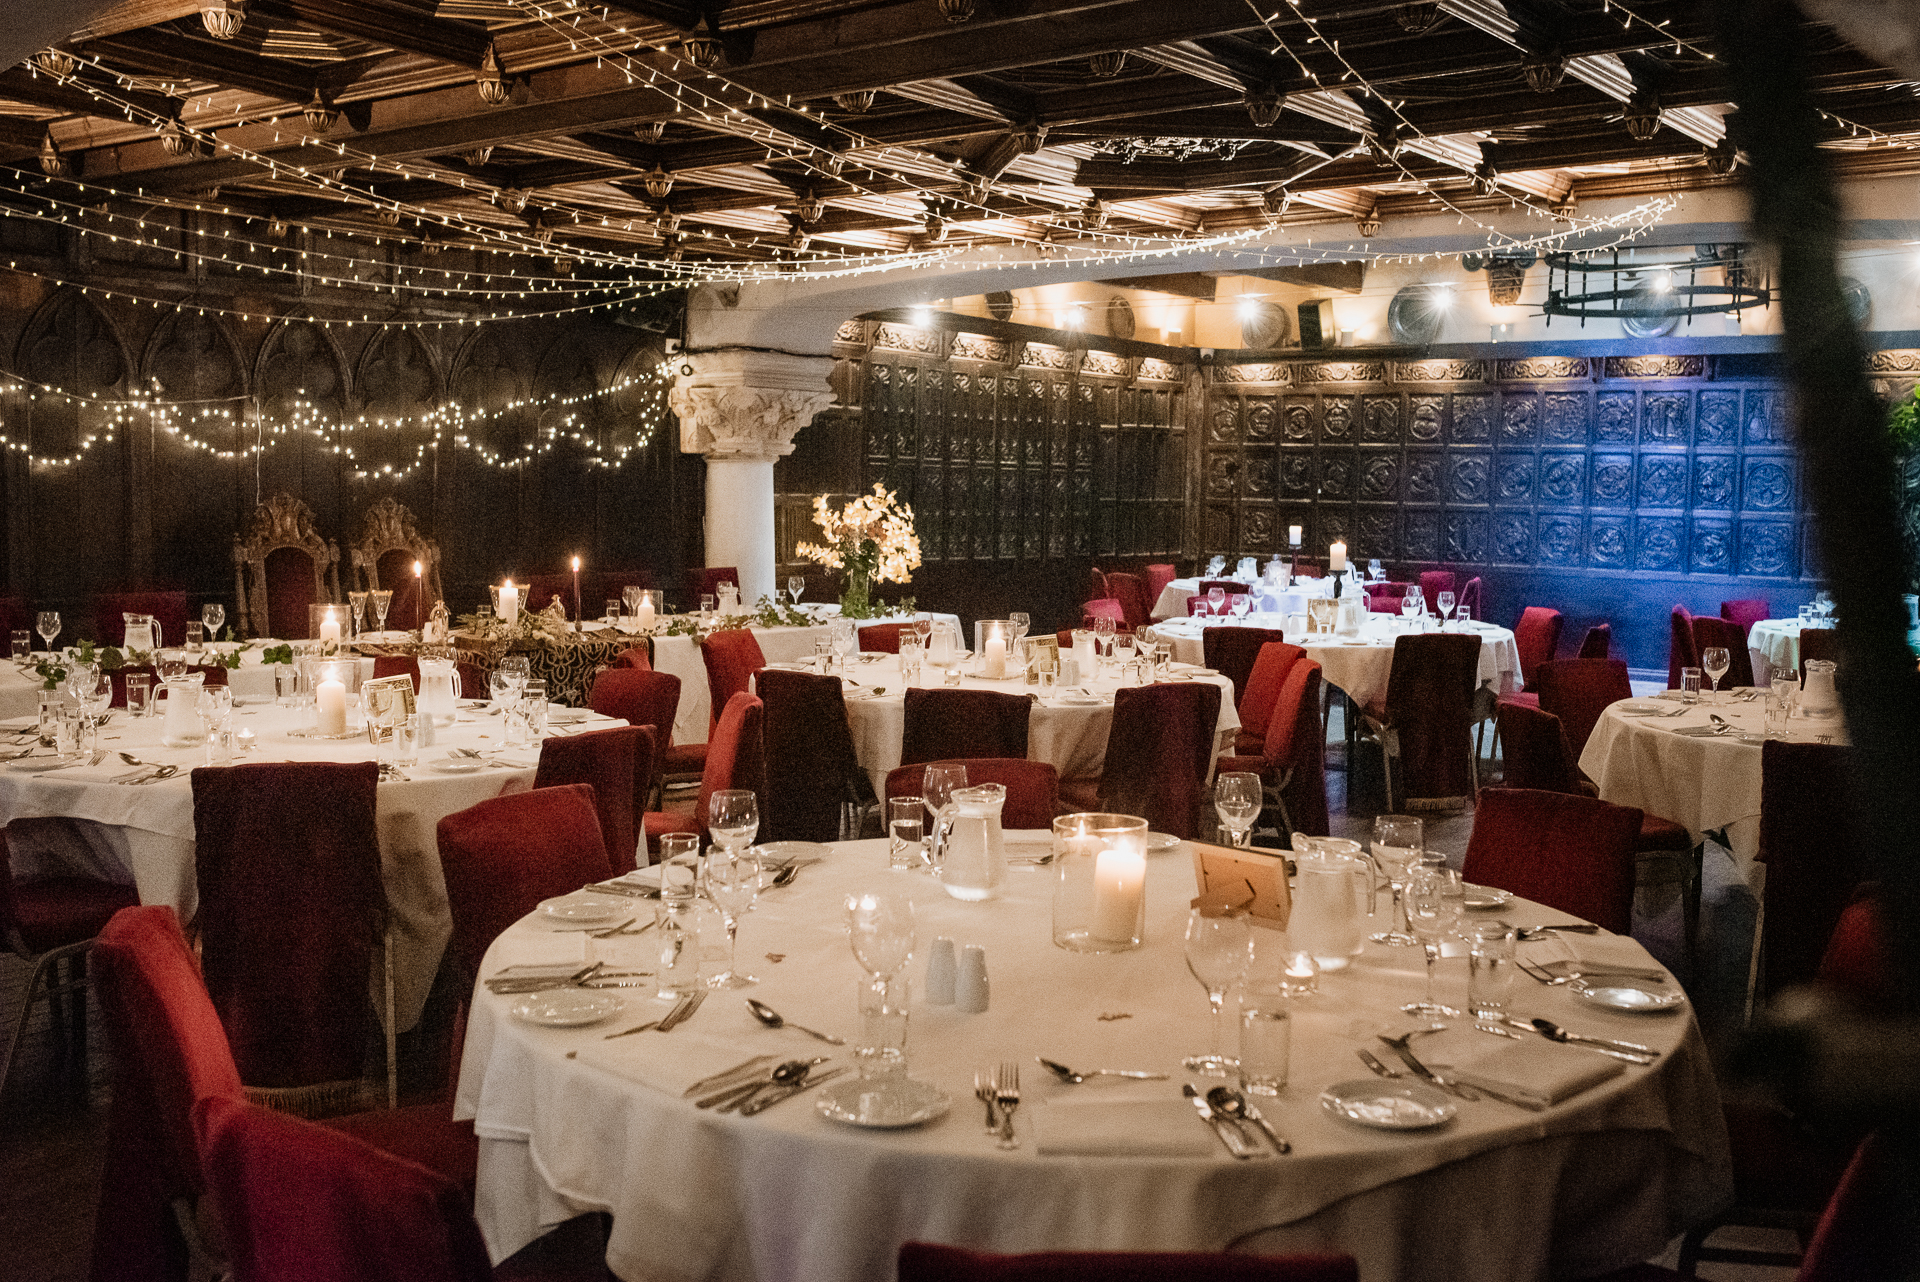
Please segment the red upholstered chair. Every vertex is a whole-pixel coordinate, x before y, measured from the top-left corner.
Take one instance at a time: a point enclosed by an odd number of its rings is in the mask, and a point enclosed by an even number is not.
[[[1196,598],[1206,599],[1213,587],[1220,587],[1228,597],[1235,595],[1248,595],[1249,585],[1232,579],[1200,579],[1195,594]]]
[[[1110,598],[1087,601],[1083,606],[1082,626],[1091,627],[1096,619],[1105,618],[1113,621],[1117,629],[1124,629],[1128,627],[1125,610],[1119,601]]]
[[[1365,582],[1361,587],[1366,596],[1369,612],[1400,614],[1402,609],[1402,601],[1412,584],[1407,581]]]
[[[1282,630],[1274,629],[1231,626],[1206,628],[1202,633],[1204,664],[1231,679],[1236,709],[1243,707],[1252,672],[1265,644],[1285,641]]]
[[[831,842],[858,832],[858,819],[849,824],[848,806],[858,809],[871,790],[856,758],[840,677],[766,668],[757,677],[757,690],[764,707],[765,788],[761,798],[761,839]]]
[[[1128,573],[1115,572],[1107,574],[1108,596],[1120,602],[1123,608],[1127,627],[1135,629],[1146,626],[1150,622],[1153,599],[1148,596],[1145,580],[1140,576]]]
[[[1568,659],[1542,664],[1536,671],[1540,689],[1539,708],[1560,719],[1576,763],[1602,714],[1610,704],[1631,698],[1631,687],[1625,661],[1610,659]]]
[[[1157,563],[1147,565],[1145,572],[1146,589],[1149,600],[1149,608],[1156,604],[1167,586],[1178,576],[1177,569],[1173,564]]]
[[[1497,713],[1504,756],[1504,783],[1507,787],[1560,792],[1571,795],[1598,796],[1597,787],[1580,771],[1560,718],[1533,706],[1502,702]],[[1690,833],[1676,822],[1645,812],[1635,853],[1689,856],[1689,875],[1697,877],[1697,867],[1690,862],[1694,846]]]
[[[1062,803],[1078,810],[1096,810],[1146,817],[1151,829],[1190,839],[1200,832],[1204,785],[1209,774],[1222,691],[1211,683],[1166,683],[1116,690],[1113,716],[1102,774],[1098,781],[1062,781]]]
[[[386,902],[375,820],[376,764],[364,763],[267,763],[195,769],[192,773],[202,967],[243,1080],[274,1106],[315,1115],[360,1107],[367,1047],[386,1025],[389,1104],[395,1091],[392,1011],[378,1017],[369,995],[369,978],[382,955]]]
[[[635,869],[640,820],[656,777],[656,728],[648,725],[612,728],[571,735],[550,737],[542,742],[533,790],[584,783],[592,788],[605,850],[615,875]]]
[[[717,586],[722,583],[731,583],[737,588],[740,583],[737,567],[692,567],[683,571],[683,585],[687,594],[686,609],[698,610],[703,596],[713,595],[717,598]]]
[[[1595,624],[1587,630],[1576,657],[1584,659],[1606,659],[1611,657],[1611,628],[1609,623]]]
[[[459,683],[460,697],[469,700],[479,700],[489,698],[489,684],[488,673],[477,664],[456,660],[455,671]]]
[[[1431,613],[1438,615],[1437,598],[1441,592],[1455,592],[1458,584],[1458,575],[1453,571],[1447,570],[1420,571],[1419,580],[1423,597]]]
[[[1634,852],[1643,818],[1639,809],[1615,806],[1592,798],[1528,789],[1488,789],[1481,794],[1463,863],[1463,875],[1470,881],[1502,888],[1625,935],[1630,930],[1635,874]]]
[[[189,674],[197,672],[203,675],[202,688],[228,685],[230,674],[228,669],[218,664],[190,666],[187,670]]]
[[[889,772],[886,782],[887,798],[922,795],[925,771],[931,764],[958,764],[966,767],[969,786],[986,783],[999,783],[1008,789],[1001,816],[1003,829],[1050,829],[1054,818],[1060,813],[1058,770],[1049,763],[1016,758],[970,758],[961,760],[903,765]]]
[[[1476,787],[1475,760],[1471,737],[1474,692],[1478,683],[1480,638],[1474,635],[1435,632],[1397,637],[1384,702],[1366,713],[1367,728],[1383,749],[1389,809],[1394,807],[1393,760],[1400,762],[1401,797],[1456,805],[1471,797]]]
[[[648,650],[643,643],[623,651],[611,662],[610,667],[637,669],[643,671],[653,670]]]
[[[631,725],[649,725],[655,727],[655,761],[653,782],[648,791],[649,798],[664,777],[704,772],[708,744],[676,745],[672,740],[682,688],[681,678],[671,673],[615,666],[598,674],[589,693],[588,704],[597,713],[627,721]]]
[[[1738,599],[1722,602],[1720,606],[1720,617],[1739,626],[1743,635],[1749,634],[1753,624],[1770,618],[1770,605],[1766,599]]]
[[[1522,692],[1538,693],[1538,670],[1540,665],[1555,659],[1564,620],[1560,612],[1548,607],[1525,607],[1515,626],[1515,641],[1523,679]]]
[[[860,652],[899,654],[901,630],[915,625],[899,623],[867,625],[858,628],[858,644]]]
[[[1858,812],[1853,779],[1853,750],[1847,746],[1771,740],[1762,745],[1762,793],[1758,860],[1766,864],[1758,996],[1814,979],[1823,953],[1857,887],[1870,876],[1865,844],[1855,816]]]
[[[78,1068],[78,1080],[85,1078],[87,1019],[87,954],[94,939],[118,910],[138,904],[135,888],[89,878],[63,877],[16,883],[11,874],[5,828],[0,825],[0,942],[31,967],[12,1034],[0,1059],[0,1094],[4,1089],[11,1062],[24,1034],[33,1005],[43,997],[49,1000],[53,1027],[60,1034],[70,1067]]]
[[[1670,647],[1668,689],[1678,689],[1681,684],[1681,673],[1683,668],[1700,666],[1700,659],[1693,626],[1694,617],[1683,604],[1675,604],[1670,615]]]
[[[1352,1256],[1341,1254],[1292,1254],[1284,1256],[1158,1252],[1049,1252],[1015,1255],[995,1254],[921,1242],[903,1243],[898,1258],[898,1282],[1359,1282],[1358,1264]]]
[[[1268,803],[1279,809],[1279,832],[1286,834],[1298,831],[1312,835],[1326,835],[1328,820],[1325,792],[1323,742],[1318,712],[1322,668],[1296,647],[1275,644],[1262,652],[1262,663],[1267,663],[1270,649],[1276,660],[1293,650],[1296,657],[1289,663],[1259,755],[1222,755],[1216,762],[1217,773],[1246,772],[1260,775]],[[1306,801],[1298,817],[1290,798]],[[1317,774],[1318,800],[1313,802],[1314,779],[1309,774]]]
[[[437,1282],[489,1282],[494,1274],[465,1189],[424,1167],[385,1152],[353,1136],[261,1108],[230,1096],[214,1095],[197,1103],[191,1118],[204,1158],[206,1185],[219,1216],[235,1282],[364,1282],[387,1278]]]
[[[1728,650],[1730,667],[1720,678],[1719,688],[1723,690],[1754,685],[1751,658],[1744,629],[1736,623],[1712,616],[1697,616],[1692,620],[1697,651],[1703,654],[1709,648],[1723,647]],[[1709,677],[1706,687],[1711,688],[1712,683]]]
[[[69,633],[70,640],[78,640],[83,635],[103,646],[120,646],[125,636],[125,613],[149,614],[160,624],[162,641],[166,646],[175,647],[185,642],[185,626],[189,619],[185,590],[95,594],[93,598],[93,619],[90,633]],[[237,636],[239,623],[235,618],[234,623]],[[77,620],[67,626],[72,629]]]
[[[1275,631],[1272,639],[1262,642],[1237,708],[1241,726],[1236,735],[1235,752],[1245,756],[1260,752],[1289,670],[1297,659],[1306,655],[1303,648],[1282,642]]]
[[[1804,686],[1807,662],[1812,659],[1821,659],[1838,663],[1841,658],[1838,629],[1830,627],[1820,628],[1803,628],[1800,634],[1800,655],[1799,670],[1801,682]]]
[[[591,787],[580,783],[497,796],[442,818],[435,828],[453,928],[446,953],[466,989],[476,981],[484,953],[498,935],[546,899],[568,894],[612,874]]]
[[[905,691],[901,765],[910,765],[936,760],[970,758],[1024,758],[1028,753],[1029,725],[1033,700],[1026,695],[977,690],[953,690],[912,687]]]
[[[1457,590],[1455,618],[1484,619],[1482,581],[1480,577],[1476,576],[1469,579],[1464,586]]]
[[[754,674],[765,667],[765,659],[757,640],[749,629],[714,631],[701,641],[701,650],[709,681],[711,715],[716,721],[720,711],[734,695],[748,691]]]
[[[1090,567],[1087,589],[1086,600],[1104,599],[1110,597],[1105,574],[1096,567]]]
[[[420,685],[420,672],[417,658],[410,655],[383,655],[374,657],[373,675],[375,679],[397,675],[406,675],[410,677],[417,695]]]
[[[381,583],[390,585],[392,593],[386,618],[386,631],[411,631],[421,628],[427,620],[432,604],[421,578],[412,574],[412,562],[402,553],[393,559],[404,562],[404,566],[394,578],[388,578],[384,557],[381,572]],[[568,595],[569,608],[572,599]]]
[[[695,807],[691,814],[648,812],[642,817],[650,851],[658,849],[658,838],[667,832],[693,832],[705,840],[709,800],[715,790],[744,789],[762,794],[764,786],[764,706],[759,698],[743,691],[729,699],[713,731]]]
[[[654,589],[655,583],[654,574],[650,568],[643,567],[638,569],[602,571],[597,577],[597,594],[603,607],[605,600],[622,598],[626,588]]]
[[[1851,902],[1844,909],[1819,963],[1818,980],[1824,985],[1843,990],[1861,1002],[1888,1010],[1911,1009],[1914,998],[1902,983],[1888,947],[1889,936],[1884,909],[1881,904],[1878,883],[1865,883],[1857,890]]]
[[[151,665],[127,665],[107,673],[113,692],[110,706],[116,708],[127,707],[126,680],[129,675],[144,674],[149,677],[149,690],[157,690],[159,682],[156,668]]]

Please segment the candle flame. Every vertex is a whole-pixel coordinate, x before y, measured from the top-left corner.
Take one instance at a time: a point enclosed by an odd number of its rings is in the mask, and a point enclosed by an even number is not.
[[[581,558],[575,555],[572,559],[572,570],[577,573],[581,567]]]
[[[423,570],[422,562],[416,560],[413,565],[413,571],[416,577],[421,577]]]

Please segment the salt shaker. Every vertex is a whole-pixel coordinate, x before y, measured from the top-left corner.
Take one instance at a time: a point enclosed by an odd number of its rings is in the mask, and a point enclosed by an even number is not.
[[[954,994],[956,1008],[967,1013],[981,1013],[989,1008],[989,989],[984,948],[979,946],[968,946],[962,953]]]
[[[949,1005],[955,1003],[957,982],[955,944],[950,938],[940,937],[935,940],[929,957],[925,985],[925,1000],[931,1004]]]

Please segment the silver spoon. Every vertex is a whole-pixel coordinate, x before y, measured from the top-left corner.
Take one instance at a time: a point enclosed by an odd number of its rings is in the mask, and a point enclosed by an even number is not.
[[[768,883],[768,888],[775,888],[787,885],[794,881],[800,869],[799,863],[791,863],[779,869]]]
[[[133,766],[143,766],[151,764],[124,751],[121,751],[116,754],[126,763]]]
[[[738,1091],[733,1098],[718,1106],[715,1111],[719,1113],[726,1113],[740,1110],[763,1091],[805,1078],[816,1064],[824,1062],[826,1057],[818,1057],[811,1060],[792,1060],[784,1062],[773,1069],[767,1080],[751,1083],[744,1089]]]
[[[845,1039],[788,1022],[776,1011],[756,999],[748,998],[746,1003],[754,1017],[768,1027],[777,1029],[785,1027],[806,1033],[826,1043],[837,1046],[845,1044]]]
[[[1058,1062],[1041,1057],[1035,1057],[1037,1062],[1068,1084],[1080,1084],[1094,1077],[1107,1076],[1138,1080],[1167,1080],[1168,1074],[1164,1073],[1133,1070],[1094,1069],[1084,1073],[1078,1072]]]
[[[1222,1085],[1211,1088],[1206,1094],[1206,1100],[1214,1110],[1239,1124],[1251,1121],[1266,1135],[1278,1153],[1283,1155],[1291,1152],[1291,1145],[1274,1130],[1257,1111],[1251,1108],[1243,1096],[1231,1087]]]

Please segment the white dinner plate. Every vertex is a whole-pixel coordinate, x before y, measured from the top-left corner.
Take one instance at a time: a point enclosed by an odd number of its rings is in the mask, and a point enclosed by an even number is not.
[[[1464,904],[1468,910],[1486,910],[1503,908],[1511,904],[1514,898],[1512,892],[1494,887],[1466,884]]]
[[[598,717],[591,709],[579,708],[549,703],[546,720],[554,724],[575,724]]]
[[[583,925],[606,921],[627,911],[627,907],[600,899],[585,899],[566,896],[543,901],[539,906],[543,915],[550,920]]]
[[[1146,848],[1149,853],[1159,853],[1174,849],[1181,843],[1181,839],[1173,835],[1159,832],[1149,831],[1146,838]]]
[[[1325,1088],[1320,1097],[1322,1107],[1333,1116],[1366,1127],[1388,1130],[1408,1130],[1425,1129],[1446,1123],[1456,1115],[1457,1109],[1451,1099],[1436,1088],[1417,1082],[1402,1082],[1371,1078],[1344,1081]]]
[[[570,1027],[588,1025],[605,1019],[623,1009],[624,1000],[617,994],[573,988],[559,988],[526,995],[510,1007],[513,1015],[527,1022],[550,1027]]]
[[[886,1083],[872,1083],[856,1080],[838,1083],[826,1089],[816,1102],[816,1110],[828,1119],[854,1126],[881,1129],[896,1129],[918,1125],[942,1117],[950,1108],[951,1096],[929,1084],[908,1078]]]
[[[6,763],[7,768],[24,773],[42,773],[63,767],[77,764],[77,760],[66,760],[50,756],[35,756],[15,759]]]
[[[1628,702],[1619,705],[1618,711],[1626,715],[1647,715],[1667,712],[1669,709],[1653,703]]]
[[[778,867],[802,858],[824,858],[831,854],[831,848],[823,844],[804,841],[778,841],[758,845],[753,848],[767,865]]]
[[[450,756],[426,762],[427,768],[434,772],[444,774],[468,774],[487,768],[488,764],[485,760],[472,758]]]
[[[1575,994],[1590,1004],[1612,1010],[1634,1013],[1646,1013],[1673,1010],[1685,1004],[1687,998],[1681,990],[1663,983],[1621,978],[1575,980],[1570,987]]]
[[[1056,697],[1055,702],[1061,706],[1084,707],[1100,706],[1109,703],[1109,699],[1098,696],[1072,695],[1061,695]]]

